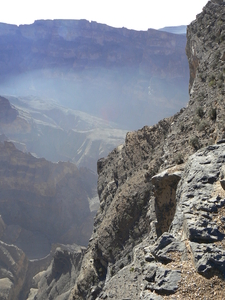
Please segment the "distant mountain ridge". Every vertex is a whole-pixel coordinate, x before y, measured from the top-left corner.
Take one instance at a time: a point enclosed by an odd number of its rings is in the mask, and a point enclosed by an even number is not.
[[[170,26],[169,28],[169,26],[162,28],[158,29],[161,31],[169,32],[175,34],[182,34],[186,35],[187,29],[187,25],[182,25],[180,26]]]
[[[137,31],[124,28],[115,28],[94,22],[89,22],[85,20],[39,20],[30,25],[23,25],[17,26],[0,23],[1,64],[0,77],[0,94],[20,96],[37,96],[41,98],[50,98],[56,100],[64,106],[79,110],[116,123],[125,129],[136,129],[148,124],[153,124],[163,117],[173,114],[179,107],[183,107],[188,99],[188,65],[185,52],[186,37],[151,29],[147,31]]]

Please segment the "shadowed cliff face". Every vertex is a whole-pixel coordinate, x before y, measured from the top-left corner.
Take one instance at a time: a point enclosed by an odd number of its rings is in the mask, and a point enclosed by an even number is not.
[[[2,218],[7,226],[3,231],[1,239],[7,243],[14,244],[20,247],[31,258],[39,258],[48,254],[52,243],[69,243],[86,244],[90,236],[92,228],[93,217],[89,207],[89,199],[93,197],[96,176],[89,171],[85,169],[78,170],[76,166],[70,163],[66,163],[60,162],[56,164],[51,163],[43,159],[37,159],[16,149],[13,144],[7,142],[0,145],[0,210]]]
[[[86,112],[110,121],[114,121],[126,129],[135,129],[148,124],[153,124],[165,116],[172,115],[180,107],[184,106],[188,99],[188,66],[185,54],[185,47],[186,39],[184,35],[178,35],[151,29],[139,32],[124,28],[118,29],[93,22],[69,20],[48,20],[44,21],[37,21],[33,24],[17,26],[0,24],[1,63],[0,78],[0,94],[21,96],[28,95],[34,95],[44,98],[53,98],[65,106]]]
[[[12,123],[16,118],[18,114],[18,112],[14,109],[11,106],[9,102],[6,98],[2,97],[0,97],[0,123],[5,124]]]

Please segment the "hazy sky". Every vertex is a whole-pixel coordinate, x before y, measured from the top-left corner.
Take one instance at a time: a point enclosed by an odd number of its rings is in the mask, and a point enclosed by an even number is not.
[[[63,0],[59,1],[55,0],[6,0],[1,2],[0,18],[0,22],[12,24],[30,24],[39,19],[86,19],[90,21],[95,21],[115,27],[125,27],[130,29],[143,30],[150,28],[159,28],[167,26],[186,25],[195,19],[196,14],[200,13],[203,6],[209,1],[207,0],[134,0]]]

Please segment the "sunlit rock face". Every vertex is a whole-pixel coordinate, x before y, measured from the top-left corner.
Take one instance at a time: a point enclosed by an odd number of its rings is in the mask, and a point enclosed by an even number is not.
[[[184,106],[188,99],[188,65],[185,53],[186,36],[150,29],[146,31],[136,31],[123,28],[116,28],[84,20],[39,20],[30,25],[23,25],[17,26],[0,23],[1,64],[0,77],[0,94],[11,95],[37,95],[43,97],[56,99],[62,104],[120,124],[124,129],[136,129],[148,124],[153,124],[163,117],[171,115],[180,107]]]

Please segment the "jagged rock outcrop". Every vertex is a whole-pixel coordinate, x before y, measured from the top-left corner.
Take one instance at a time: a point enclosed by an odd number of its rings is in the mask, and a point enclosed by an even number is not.
[[[70,291],[74,285],[76,278],[79,273],[82,259],[85,251],[85,247],[80,247],[73,245],[62,245],[57,247],[51,263],[47,270],[45,270],[35,275],[33,279],[33,284],[27,299],[28,300],[36,299],[37,300],[48,299],[52,299],[59,300],[68,299]]]
[[[0,41],[2,54],[0,58],[1,69],[0,74],[0,95],[28,96],[33,95],[45,99],[55,99],[64,106],[85,112],[118,124],[124,129],[129,130],[140,128],[147,124],[154,124],[165,116],[172,115],[177,109],[177,105],[182,106],[188,101],[188,65],[185,53],[186,35],[179,35],[150,29],[146,31],[136,31],[123,28],[114,28],[106,25],[84,20],[39,20],[30,25],[22,25],[18,26],[0,23]]]
[[[17,247],[13,245],[8,245],[0,240],[0,298],[3,300],[8,300],[19,299],[20,293],[24,286],[26,275],[28,268],[28,260],[26,256],[22,250]]]
[[[98,161],[98,190],[100,201],[100,208],[95,219],[94,230],[82,263],[81,271],[69,299],[174,299],[173,294],[182,299],[194,299],[204,297],[213,299],[224,298],[224,233],[224,198],[223,181],[224,150],[222,121],[225,115],[224,106],[224,60],[225,44],[223,39],[225,6],[223,1],[209,1],[197,19],[189,25],[187,35],[187,51],[190,67],[190,100],[187,107],[172,117],[161,121],[153,127],[145,127],[138,131],[127,134],[125,144],[119,147],[109,154],[107,158]],[[182,163],[179,174],[171,167]],[[165,209],[169,206],[168,215]],[[164,169],[168,169],[166,177]]]

